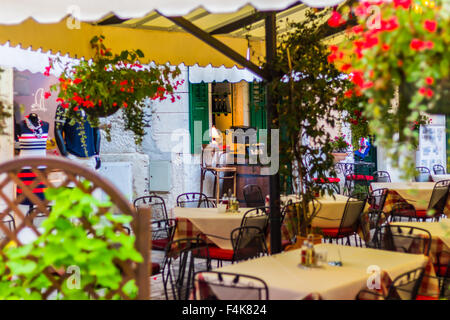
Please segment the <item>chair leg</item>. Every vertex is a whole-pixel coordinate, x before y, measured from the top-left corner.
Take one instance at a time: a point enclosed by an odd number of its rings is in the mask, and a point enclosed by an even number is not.
[[[200,193],[203,193],[203,188],[204,174],[203,169],[201,169],[200,184]]]

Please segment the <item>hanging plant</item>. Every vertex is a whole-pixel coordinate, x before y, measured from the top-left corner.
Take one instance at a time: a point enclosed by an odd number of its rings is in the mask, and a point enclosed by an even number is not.
[[[64,71],[59,78],[59,82],[51,87],[51,91],[59,91],[57,100],[67,111],[67,116],[74,121],[83,122],[81,115],[77,111],[81,108],[86,112],[89,123],[96,128],[100,125],[99,118],[107,117],[122,109],[125,122],[125,130],[134,131],[136,143],[140,144],[145,133],[146,119],[146,108],[150,108],[146,99],[163,101],[169,97],[173,103],[181,97],[175,95],[175,89],[184,82],[176,79],[181,73],[178,67],[143,65],[138,60],[144,58],[142,50],[125,50],[118,54],[113,54],[111,50],[104,45],[104,36],[100,35],[92,38],[90,42],[95,54],[92,60],[80,60],[79,65],[67,64],[63,66]],[[44,74],[49,75],[50,68],[54,67],[55,62],[61,64],[61,60],[52,60],[47,68]],[[51,93],[46,93],[47,99]],[[109,137],[109,130],[106,131]]]
[[[450,26],[449,5],[440,0],[434,1],[404,0],[378,1],[361,1],[356,6],[344,8],[340,13],[336,11],[334,20],[328,22],[330,26],[340,26],[348,19],[356,16],[359,23],[348,31],[349,40],[344,41],[328,58],[339,66],[340,70],[349,74],[355,86],[355,92],[367,99],[362,115],[368,119],[370,131],[377,135],[377,144],[384,147],[395,165],[402,168],[405,179],[415,175],[414,151],[418,143],[418,131],[412,129],[412,124],[423,122],[424,113],[450,113],[449,102],[450,37],[448,31]],[[402,155],[403,163],[399,161]]]

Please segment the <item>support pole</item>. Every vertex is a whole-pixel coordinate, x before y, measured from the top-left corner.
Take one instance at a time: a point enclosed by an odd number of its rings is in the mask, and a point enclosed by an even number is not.
[[[266,97],[267,119],[268,136],[270,137],[271,129],[279,129],[278,118],[278,113],[276,109],[276,99],[269,89],[270,82],[273,81],[273,64],[276,57],[276,50],[277,46],[276,37],[276,17],[275,12],[271,12],[265,19],[266,56],[267,67],[266,69],[269,73],[269,78],[266,84]],[[269,180],[270,186],[270,242],[271,254],[277,253],[281,252],[281,225],[280,202],[280,178],[278,170],[277,173],[270,176]],[[271,158],[275,155],[271,154]]]

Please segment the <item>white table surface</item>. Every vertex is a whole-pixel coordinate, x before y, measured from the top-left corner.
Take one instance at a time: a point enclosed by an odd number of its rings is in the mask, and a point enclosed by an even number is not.
[[[367,289],[367,281],[371,275],[368,271],[368,266],[378,266],[387,273],[393,279],[406,271],[425,266],[429,259],[423,255],[410,254],[380,250],[330,244],[315,245],[317,251],[327,251],[328,261],[334,261],[338,259],[338,249],[342,260],[342,266],[333,266],[326,264],[320,268],[304,268],[299,266],[300,258],[300,249],[246,261],[216,269],[216,271],[230,272],[254,276],[262,279],[267,283],[269,290],[269,300],[296,300],[303,299],[311,293],[317,293],[325,300],[353,300],[361,289]]]
[[[434,182],[436,182],[444,180],[450,180],[450,174],[438,175],[432,174],[432,178]]]
[[[175,207],[173,211],[175,217],[188,219],[191,223],[203,233],[218,236],[226,239],[227,240],[214,237],[207,237],[214,243],[221,248],[226,249],[232,249],[231,241],[230,239],[231,231],[236,228],[240,227],[243,216],[250,208],[240,208],[238,213],[219,213],[217,208],[191,208]]]
[[[312,221],[311,225],[312,227],[331,228],[335,228],[339,227],[348,197],[340,194],[335,194],[334,197],[329,195],[325,195],[321,197],[317,198],[321,205],[320,210]],[[295,199],[298,201],[292,194],[286,197],[289,199]],[[310,207],[312,208],[312,204]]]

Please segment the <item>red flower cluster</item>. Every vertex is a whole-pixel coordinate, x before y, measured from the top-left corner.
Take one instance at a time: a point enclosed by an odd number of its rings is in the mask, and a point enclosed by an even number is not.
[[[415,38],[411,40],[410,44],[410,48],[413,50],[418,51],[422,51],[428,49],[433,49],[434,47],[434,43],[431,41],[423,41],[419,39]]]
[[[423,87],[419,89],[419,94],[428,98],[431,98],[432,97],[434,93],[432,89]]]
[[[411,0],[393,0],[395,8],[399,7],[403,7],[405,9],[409,9],[409,8],[411,5]]]
[[[437,29],[437,22],[432,20],[425,20],[424,23],[424,29],[432,33],[436,31]]]
[[[332,27],[338,27],[344,24],[347,21],[345,21],[340,13],[336,11],[333,11],[331,16],[329,20],[328,21],[328,25]]]

